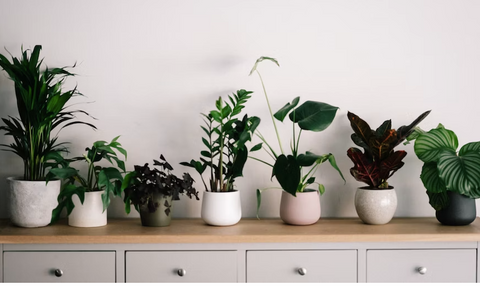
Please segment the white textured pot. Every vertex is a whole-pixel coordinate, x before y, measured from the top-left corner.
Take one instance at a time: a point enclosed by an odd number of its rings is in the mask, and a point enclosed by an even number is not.
[[[375,225],[387,224],[394,216],[397,206],[397,196],[393,187],[388,189],[369,189],[364,187],[362,188],[358,188],[355,195],[355,208],[360,219],[365,223]]]
[[[297,192],[296,197],[286,191],[282,191],[282,194],[280,206],[280,216],[283,221],[288,224],[295,225],[310,225],[316,223],[319,219],[321,215],[321,210],[319,194],[317,191]]]
[[[101,196],[104,191],[97,191],[93,192],[85,192],[85,199],[83,205],[82,205],[78,196],[76,195],[72,195],[72,200],[75,206],[71,213],[68,217],[68,225],[76,227],[94,227],[105,226],[107,223],[107,210],[103,211],[103,204]]]
[[[237,224],[240,220],[242,215],[241,208],[241,200],[239,191],[227,192],[211,192],[205,191],[202,200],[201,217],[207,224],[215,226],[229,226]]]
[[[19,178],[9,177],[8,180],[10,191],[10,219],[14,225],[22,227],[41,227],[46,226],[51,222],[52,210],[58,205],[57,198],[60,192],[61,182],[62,181],[58,180],[49,181],[47,185],[45,181],[30,181],[20,180]]]

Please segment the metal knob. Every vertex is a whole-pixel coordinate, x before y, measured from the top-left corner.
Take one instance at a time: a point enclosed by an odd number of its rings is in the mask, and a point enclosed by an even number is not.
[[[425,267],[418,267],[417,269],[418,273],[422,275],[426,274],[427,270],[427,268]]]
[[[54,275],[57,277],[61,277],[63,275],[63,271],[60,269],[55,269],[54,271]]]
[[[303,276],[306,275],[307,271],[307,269],[305,268],[299,268],[298,271],[299,274]]]
[[[178,275],[182,277],[186,275],[186,270],[184,269],[179,269],[177,272]]]

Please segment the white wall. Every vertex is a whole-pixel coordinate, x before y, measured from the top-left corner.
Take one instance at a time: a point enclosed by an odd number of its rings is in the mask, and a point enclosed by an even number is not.
[[[242,88],[256,92],[244,112],[263,118],[260,130],[275,145],[275,138],[258,77],[247,76],[255,60],[262,55],[278,58],[281,68],[267,62],[260,66],[274,110],[296,97],[326,102],[341,108],[332,126],[320,134],[304,132],[301,147],[319,153],[333,152],[347,180],[345,185],[327,164],[317,174],[328,190],[322,198],[322,217],[356,217],[353,201],[355,189],[362,185],[349,175],[350,162],[345,152],[352,145],[346,112],[351,111],[366,119],[374,128],[387,119],[392,119],[394,128],[409,123],[421,113],[431,109],[431,113],[421,125],[428,130],[440,122],[457,133],[461,144],[480,140],[478,108],[480,84],[480,0],[329,1],[298,1],[161,0],[129,1],[125,0],[81,1],[49,0],[40,1],[0,0],[0,53],[10,52],[19,57],[20,47],[31,48],[37,44],[43,45],[42,55],[49,66],[79,65],[74,70],[78,75],[69,85],[77,84],[89,103],[78,105],[99,119],[94,122],[99,130],[93,131],[85,127],[71,127],[61,132],[61,140],[72,142],[71,151],[76,157],[95,140],[109,140],[118,135],[129,154],[128,169],[156,158],[162,153],[174,165],[176,173],[190,171],[202,190],[197,173],[177,164],[197,157],[202,149],[201,113],[213,108],[215,99]],[[404,167],[391,178],[390,183],[396,187],[399,203],[396,216],[433,216],[434,212],[430,206],[419,176],[422,163],[415,157],[412,146],[400,146],[408,152]],[[242,193],[243,217],[254,217],[256,209],[255,189],[272,186],[269,168],[251,159],[237,184]],[[5,177],[22,173],[22,162],[12,153],[0,152],[0,217],[8,217]],[[0,117],[16,114],[12,83],[3,71],[0,75]],[[260,217],[277,217],[280,199],[279,190],[264,193]],[[184,198],[175,204],[174,217],[199,217],[201,203]],[[109,211],[109,216],[124,216],[122,201],[116,200]],[[284,146],[288,146],[291,126],[281,127]],[[1,135],[0,143],[8,143],[12,140]]]

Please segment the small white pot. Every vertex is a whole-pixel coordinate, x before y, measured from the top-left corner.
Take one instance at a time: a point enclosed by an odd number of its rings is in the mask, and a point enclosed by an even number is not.
[[[53,180],[48,182],[48,184],[44,181],[30,181],[20,180],[19,178],[9,177],[8,180],[10,191],[10,218],[13,224],[20,227],[40,227],[47,226],[51,221],[52,215],[52,211],[58,204],[57,200],[61,186],[61,180]]]
[[[387,224],[394,216],[397,206],[397,196],[395,191],[393,188],[385,189],[378,189],[358,188],[355,195],[355,208],[360,219],[365,223],[375,225]]]
[[[107,210],[103,211],[103,204],[101,196],[104,191],[97,191],[93,192],[85,192],[85,197],[83,205],[82,205],[78,196],[73,194],[72,199],[75,206],[71,213],[68,217],[68,225],[76,227],[94,227],[105,226],[107,223]]]
[[[280,206],[280,216],[283,221],[288,224],[295,225],[310,225],[316,223],[320,218],[321,214],[321,210],[319,194],[317,191],[297,192],[296,197],[286,191],[282,191],[282,194]]]
[[[241,208],[241,200],[239,191],[227,192],[211,192],[205,191],[203,195],[202,201],[201,216],[205,223],[215,226],[229,226],[237,224],[240,220],[242,215]]]

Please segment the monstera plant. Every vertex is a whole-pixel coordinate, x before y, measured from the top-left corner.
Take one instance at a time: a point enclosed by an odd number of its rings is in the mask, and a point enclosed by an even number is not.
[[[384,189],[389,188],[388,179],[398,170],[404,165],[403,159],[408,153],[403,150],[399,150],[395,151],[394,148],[403,142],[408,136],[414,132],[415,128],[431,111],[427,111],[422,114],[409,125],[400,127],[396,130],[391,128],[392,124],[390,119],[385,121],[375,130],[371,129],[368,123],[353,113],[349,112],[347,114],[351,126],[354,132],[351,136],[352,141],[363,149],[352,147],[348,149],[347,155],[355,165],[350,170],[351,175],[358,181],[366,183],[371,189]]]
[[[451,224],[455,225],[472,223],[476,216],[476,212],[474,200],[480,197],[480,142],[471,142],[466,144],[457,152],[459,145],[457,135],[452,131],[447,129],[440,123],[438,127],[427,132],[417,128],[416,133],[408,141],[415,140],[414,149],[417,156],[420,160],[424,162],[420,177],[426,189],[430,204],[437,212],[437,219],[444,224]],[[452,215],[464,215],[463,222],[455,219],[455,217],[444,216],[445,214]],[[456,205],[464,204],[459,209],[455,209]]]
[[[414,120],[410,125],[402,126],[397,129],[392,129],[392,124],[390,119],[385,121],[375,131],[362,119],[353,113],[348,112],[347,116],[354,132],[351,136],[352,141],[363,149],[352,147],[347,150],[347,155],[355,165],[350,170],[351,175],[358,181],[366,183],[367,187],[358,188],[355,195],[355,206],[357,213],[362,221],[368,224],[386,224],[393,218],[397,205],[397,199],[395,190],[388,182],[389,178],[404,165],[403,159],[408,152],[401,150],[393,150],[416,130],[415,128],[431,111],[426,111]]]
[[[328,161],[333,168],[339,173],[340,177],[344,180],[344,178],[336,163],[334,155],[330,153],[319,155],[309,151],[301,154],[299,145],[301,136],[304,131],[319,132],[323,131],[331,125],[339,108],[323,102],[309,100],[299,105],[300,101],[300,97],[293,98],[293,101],[286,104],[279,110],[275,113],[272,112],[269,99],[260,73],[257,68],[258,64],[265,60],[270,61],[279,66],[278,60],[270,57],[260,57],[255,63],[250,73],[250,75],[256,72],[260,78],[268,108],[274,127],[280,151],[276,151],[267,141],[261,133],[257,130],[257,135],[263,142],[267,148],[263,148],[273,160],[265,161],[255,157],[250,157],[271,167],[272,171],[271,178],[275,177],[283,190],[280,217],[289,224],[310,224],[313,222],[299,223],[286,221],[290,220],[286,215],[282,215],[282,209],[287,203],[283,201],[298,197],[300,192],[303,197],[311,195],[313,199],[319,199],[318,194],[308,194],[305,192],[316,192],[308,186],[315,184],[320,195],[326,191],[324,185],[316,181],[315,172],[321,164]],[[280,135],[277,128],[277,122],[283,123],[287,118],[291,121],[292,129],[292,137],[290,143],[291,153],[284,150]],[[320,205],[319,201],[313,201],[310,203],[318,206],[316,210],[318,215],[316,218],[312,217],[311,221],[316,221],[320,216]],[[257,216],[261,203],[261,194],[262,190],[257,189]],[[297,209],[295,215],[300,211],[306,212],[305,209]]]

